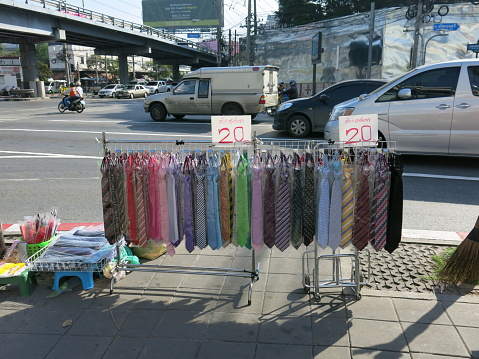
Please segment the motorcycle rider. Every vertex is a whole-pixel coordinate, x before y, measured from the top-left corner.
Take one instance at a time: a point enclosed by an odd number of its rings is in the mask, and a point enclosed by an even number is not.
[[[289,83],[289,87],[288,89],[281,92],[281,93],[284,97],[285,94],[287,96],[289,100],[298,98],[298,92],[296,84],[296,81],[292,79]]]
[[[65,97],[64,102],[66,108],[70,108],[73,104],[82,99],[83,99],[83,90],[79,82],[75,84],[73,83],[74,82],[70,83],[70,88],[63,93],[69,97]]]

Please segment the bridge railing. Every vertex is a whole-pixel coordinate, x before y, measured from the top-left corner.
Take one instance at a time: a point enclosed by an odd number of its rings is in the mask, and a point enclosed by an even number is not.
[[[217,56],[217,52],[208,47],[183,38],[172,35],[164,31],[146,25],[134,23],[126,20],[120,19],[75,5],[69,4],[61,0],[25,0],[25,4],[34,3],[41,4],[43,8],[50,8],[71,15],[77,16],[122,28],[158,37],[173,42],[178,45],[190,47],[199,51]]]

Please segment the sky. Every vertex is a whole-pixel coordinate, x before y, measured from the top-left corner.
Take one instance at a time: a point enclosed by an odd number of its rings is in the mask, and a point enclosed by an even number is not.
[[[84,8],[106,14],[136,23],[142,23],[142,4],[141,0],[66,0],[67,3],[78,6],[84,6]],[[222,32],[227,32],[229,29],[236,30],[238,34],[242,33],[246,33],[246,29],[239,26],[245,25],[246,21],[248,5],[248,0],[224,0],[224,11],[225,25]],[[256,0],[257,18],[259,23],[266,21],[267,15],[273,15],[278,8],[277,0]],[[251,0],[251,6],[253,12],[254,0]]]

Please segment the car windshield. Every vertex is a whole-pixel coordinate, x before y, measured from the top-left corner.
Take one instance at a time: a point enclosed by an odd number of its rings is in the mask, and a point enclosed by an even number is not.
[[[132,90],[130,89],[135,89],[135,85],[129,85],[127,86],[123,89]]]
[[[107,85],[107,86],[103,88],[105,89],[114,89],[115,87],[115,85]]]
[[[150,81],[152,82],[149,82],[145,85],[148,86],[155,86],[159,83],[155,81]]]

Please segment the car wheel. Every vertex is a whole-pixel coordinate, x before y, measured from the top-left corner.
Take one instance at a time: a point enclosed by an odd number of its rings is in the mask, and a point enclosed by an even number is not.
[[[129,98],[132,99],[134,98],[134,94],[133,93],[129,95]]]
[[[105,96],[101,95],[98,97],[102,98]]]
[[[243,110],[240,105],[233,103],[228,103],[224,105],[222,109],[222,115],[228,115],[226,116],[237,115],[243,115]]]
[[[167,115],[167,113],[166,109],[163,104],[159,103],[155,103],[157,104],[153,104],[150,108],[150,115],[153,120],[157,122],[161,122],[165,120]]]
[[[186,115],[177,114],[173,114],[173,115],[175,118],[176,119],[180,120],[184,118],[185,116]]]
[[[306,136],[310,133],[311,129],[311,126],[309,120],[303,116],[298,115],[294,115],[288,122],[287,125],[287,129],[290,135],[293,137],[301,138]]]

